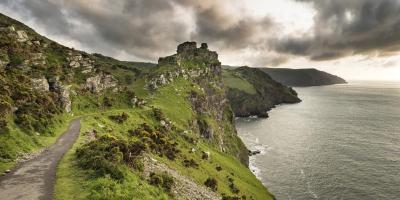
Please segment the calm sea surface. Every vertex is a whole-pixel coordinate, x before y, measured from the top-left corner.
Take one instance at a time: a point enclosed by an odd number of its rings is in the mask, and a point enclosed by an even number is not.
[[[366,82],[355,82],[345,85],[341,85],[301,88],[295,88],[303,102],[293,105],[283,105],[271,110],[269,119],[237,119],[237,126],[239,134],[250,150],[262,150],[261,154],[251,157],[251,168],[278,200],[342,199],[347,200],[400,200],[400,83]]]

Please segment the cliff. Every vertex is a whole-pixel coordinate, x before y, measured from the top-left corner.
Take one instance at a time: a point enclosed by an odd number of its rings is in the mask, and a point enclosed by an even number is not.
[[[278,68],[258,68],[263,71],[269,75],[275,80],[285,85],[292,86],[300,87],[307,86],[319,86],[323,85],[342,84],[347,82],[345,80],[337,76],[315,69],[300,69]]]
[[[241,117],[255,116],[264,117],[268,117],[267,112],[277,104],[288,103],[297,103],[301,101],[297,96],[297,93],[291,88],[283,85],[275,81],[268,75],[264,73],[259,69],[246,67],[241,67],[237,68],[225,68],[223,74],[223,78],[227,91],[227,98],[228,98],[236,116]]]
[[[81,132],[78,141],[61,162],[57,174],[55,199],[236,199],[273,199],[273,197],[247,167],[248,161],[248,151],[236,133],[233,113],[226,96],[221,67],[217,53],[209,50],[205,43],[198,48],[195,42],[187,42],[179,45],[176,54],[159,59],[158,64],[119,61],[99,54],[90,54],[65,47],[38,34],[26,25],[0,14],[0,100],[0,171],[8,169],[24,156],[47,145],[58,136],[69,121],[76,118],[81,118]]]

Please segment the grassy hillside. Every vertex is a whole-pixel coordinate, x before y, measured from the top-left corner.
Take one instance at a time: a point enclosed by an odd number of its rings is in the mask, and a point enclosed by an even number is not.
[[[41,36],[22,24],[0,14],[0,79],[3,89],[0,94],[0,131],[0,168],[5,169],[11,166],[22,152],[29,153],[51,143],[61,132],[70,119],[79,117],[83,120],[80,139],[61,161],[57,171],[56,199],[221,199],[273,199],[273,197],[248,169],[248,151],[236,133],[232,110],[226,99],[226,93],[222,79],[222,69],[216,52],[209,51],[205,43],[198,49],[196,43],[188,42],[178,46],[177,54],[160,59],[158,64],[127,62],[120,61],[97,54],[89,54],[62,46]]]
[[[246,117],[249,116],[256,115],[260,117],[266,117],[268,116],[267,112],[277,104],[288,103],[296,103],[300,102],[296,92],[291,88],[283,85],[275,81],[268,75],[256,68],[242,67],[237,68],[225,68],[223,72],[223,78],[227,91],[227,97],[236,116]]]

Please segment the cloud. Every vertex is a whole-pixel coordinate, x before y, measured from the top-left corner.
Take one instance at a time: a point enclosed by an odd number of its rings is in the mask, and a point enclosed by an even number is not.
[[[239,5],[241,1],[233,0],[216,1],[208,0],[203,1],[187,0],[121,0],[117,1],[109,0],[94,0],[90,1],[82,0],[6,0],[0,2],[0,11],[8,10],[10,14],[17,16],[26,22],[45,31],[48,36],[64,37],[66,41],[74,41],[87,50],[99,52],[110,56],[125,55],[130,55],[130,59],[134,59],[155,61],[158,57],[173,53],[177,44],[189,40],[196,40],[200,42],[209,42],[211,47],[221,51],[231,51],[246,48],[257,43],[264,33],[272,26],[272,22],[267,17],[259,18],[253,18],[240,11],[240,7],[227,7],[231,2]]]
[[[352,55],[361,54],[367,55],[370,54],[376,54],[379,56],[384,56],[391,55],[400,50],[400,1],[396,0],[337,0],[333,1],[329,0],[297,0],[298,2],[311,3],[317,12],[314,21],[314,25],[312,34],[293,36],[268,43],[278,52],[308,57],[313,60],[330,60]]]

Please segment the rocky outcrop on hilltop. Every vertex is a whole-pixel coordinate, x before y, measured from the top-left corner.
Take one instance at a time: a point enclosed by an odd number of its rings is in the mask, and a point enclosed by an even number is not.
[[[198,48],[196,42],[187,42],[180,44],[177,48],[177,53],[173,55],[165,57],[159,59],[158,64],[159,68],[166,68],[159,73],[150,75],[146,84],[146,89],[155,90],[171,83],[175,80],[181,78],[185,80],[189,80],[196,83],[188,94],[188,98],[197,117],[190,122],[193,131],[198,132],[201,136],[215,143],[221,151],[229,153],[239,158],[243,163],[248,164],[248,151],[241,140],[233,140],[229,138],[237,138],[233,115],[231,108],[226,98],[226,94],[222,78],[222,68],[216,52],[208,50],[208,46],[205,42]]]

